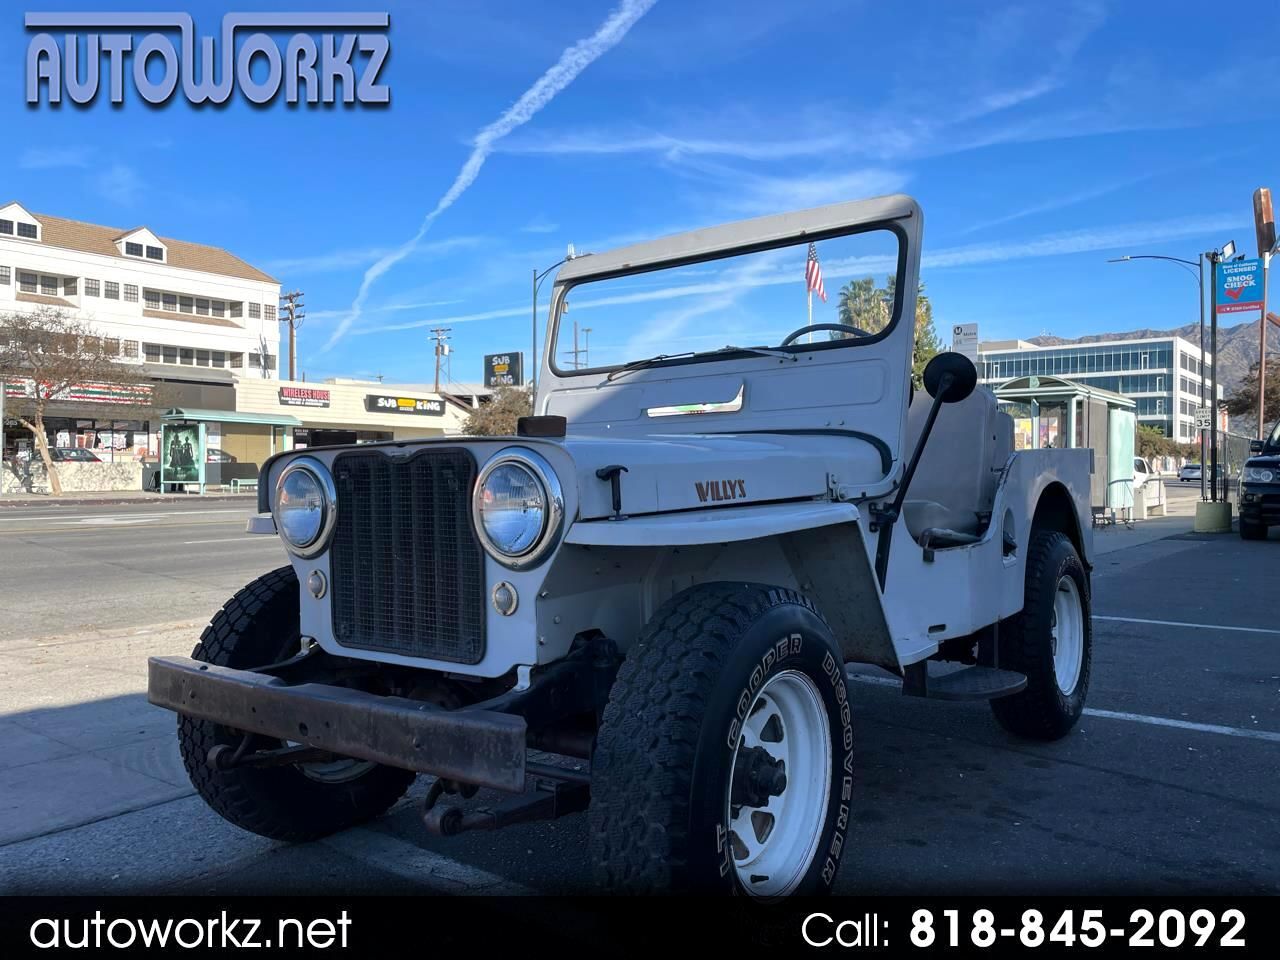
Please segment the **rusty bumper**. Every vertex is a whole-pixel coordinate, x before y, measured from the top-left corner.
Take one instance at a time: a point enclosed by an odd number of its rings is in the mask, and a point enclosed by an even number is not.
[[[513,792],[523,791],[525,781],[526,723],[522,717],[490,711],[448,711],[417,701],[317,683],[288,685],[277,677],[213,665],[184,657],[152,657],[149,662],[148,700],[154,705],[239,730],[312,746],[336,754]]]

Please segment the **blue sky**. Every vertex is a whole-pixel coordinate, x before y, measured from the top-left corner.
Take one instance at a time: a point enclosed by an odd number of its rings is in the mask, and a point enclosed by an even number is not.
[[[1251,191],[1262,184],[1279,188],[1277,104],[1264,83],[1280,73],[1269,47],[1248,51],[1227,30],[1258,40],[1278,35],[1280,5],[1262,2],[1234,4],[1220,29],[1213,12],[1191,2],[924,2],[661,0],[591,49],[511,123],[492,127],[574,45],[591,39],[618,9],[619,0],[541,3],[440,0],[418,3],[238,1],[231,9],[390,10],[392,55],[383,78],[393,92],[387,110],[194,109],[178,99],[165,108],[26,109],[16,69],[0,101],[0,127],[13,147],[0,154],[1,194],[43,212],[221,245],[305,292],[309,312],[298,355],[308,378],[383,375],[395,382],[431,380],[430,326],[452,326],[454,380],[478,380],[483,353],[529,349],[530,271],[560,259],[569,241],[581,252],[735,218],[902,190],[925,207],[925,279],[942,333],[953,323],[978,322],[983,339],[1178,325],[1197,319],[1193,279],[1167,264],[1106,264],[1125,252],[1189,257],[1231,239],[1252,255]],[[0,57],[21,64],[27,41],[18,7],[0,21]],[[25,9],[174,9],[174,4],[31,3]],[[225,6],[191,3],[199,28],[212,33]],[[457,180],[486,127],[491,133],[476,177]],[[453,186],[454,194],[413,249],[403,248]],[[398,249],[405,255],[366,280],[366,272]]]

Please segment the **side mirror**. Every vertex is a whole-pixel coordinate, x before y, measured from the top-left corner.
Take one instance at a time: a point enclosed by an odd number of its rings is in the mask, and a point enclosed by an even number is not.
[[[976,368],[970,359],[962,354],[954,352],[943,352],[934,356],[927,365],[923,373],[924,387],[931,397],[944,403],[955,403],[966,399],[976,387],[978,378]]]
[[[1256,439],[1250,441],[1249,447],[1250,453],[1261,453],[1264,448],[1264,441]]]

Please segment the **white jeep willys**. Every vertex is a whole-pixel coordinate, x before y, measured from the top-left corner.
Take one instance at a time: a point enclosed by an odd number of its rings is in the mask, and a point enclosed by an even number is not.
[[[719,226],[568,261],[556,279],[534,410],[514,437],[460,437],[288,451],[264,464],[252,532],[280,535],[292,562],[245,587],[214,616],[192,655],[151,660],[149,700],[179,713],[180,748],[195,788],[228,821],[272,838],[317,838],[385,811],[421,772],[434,775],[423,809],[426,827],[445,835],[586,810],[596,882],[609,890],[737,890],[763,899],[830,889],[848,840],[856,783],[846,664],[872,664],[900,678],[906,696],[990,700],[996,720],[1015,735],[1048,740],[1064,736],[1081,714],[1091,671],[1089,451],[1013,451],[1012,426],[963,355],[939,354],[913,385],[913,345],[923,218],[914,200],[896,195]],[[483,806],[482,786],[513,794]],[[827,301],[818,269],[840,294]]]

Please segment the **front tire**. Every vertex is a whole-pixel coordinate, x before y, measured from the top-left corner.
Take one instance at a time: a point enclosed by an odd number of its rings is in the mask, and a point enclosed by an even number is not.
[[[325,836],[380,815],[406,791],[416,776],[411,772],[360,761],[339,760],[329,763],[262,768],[242,767],[217,771],[208,764],[209,751],[216,745],[238,746],[244,734],[210,721],[179,715],[178,734],[181,756],[195,789],[213,810],[238,827],[276,840],[303,841]],[[285,566],[260,577],[238,592],[212,619],[192,654],[194,659],[237,669],[252,669],[280,661],[300,649],[299,586],[293,567]],[[280,742],[256,736],[254,748],[265,749],[282,746]]]
[[[1026,674],[1029,683],[1021,693],[990,701],[995,718],[1006,730],[1026,738],[1052,742],[1066,735],[1078,720],[1084,708],[1091,669],[1092,632],[1089,581],[1075,547],[1065,534],[1055,531],[1037,531],[1032,534],[1026,568],[1023,610],[1000,632],[999,666]]]
[[[847,682],[838,646],[811,602],[791,590],[748,584],[707,584],[680,593],[661,608],[628,653],[609,697],[593,758],[592,798],[589,813],[591,857],[597,883],[605,889],[635,893],[690,892],[742,893],[764,899],[830,891],[846,843],[853,781],[853,742]]]
[[[1249,522],[1241,518],[1239,524],[1239,530],[1241,538],[1245,540],[1266,540],[1268,533],[1268,529],[1265,524],[1253,522]]]

